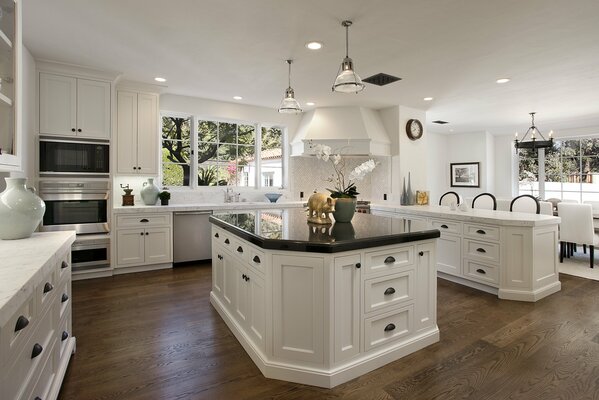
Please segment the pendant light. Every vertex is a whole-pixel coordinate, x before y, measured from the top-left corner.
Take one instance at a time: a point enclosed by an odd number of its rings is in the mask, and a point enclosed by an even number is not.
[[[301,113],[302,110],[298,102],[294,97],[294,91],[291,86],[291,69],[292,59],[285,60],[287,61],[289,67],[288,76],[288,87],[285,92],[285,95],[278,110],[281,113]]]
[[[348,55],[348,28],[352,25],[352,21],[346,20],[341,24],[346,30],[346,54],[341,64],[338,74],[332,87],[333,91],[345,93],[357,93],[364,89],[364,85],[358,75],[354,70],[353,61]]]
[[[536,150],[540,148],[553,148],[553,131],[550,131],[547,140],[538,129],[535,124],[535,111],[528,114],[530,114],[532,122],[530,126],[520,141],[518,138],[518,133],[515,134],[515,138],[514,143],[516,149],[523,149]],[[530,139],[526,140],[529,133],[530,133]],[[539,138],[535,137],[538,133]]]

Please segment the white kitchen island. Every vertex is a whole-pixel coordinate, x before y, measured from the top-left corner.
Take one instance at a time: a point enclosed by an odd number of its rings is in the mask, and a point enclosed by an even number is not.
[[[445,206],[399,206],[375,204],[371,206],[372,213],[399,218],[420,219],[432,228],[437,228],[442,232],[438,242],[437,263],[438,274],[442,278],[492,293],[503,299],[526,301],[534,302],[560,290],[558,263],[558,226],[561,218],[551,216],[501,211],[470,209],[466,211],[452,210]]]
[[[324,387],[334,387],[438,341],[439,333],[436,321],[436,272],[435,250],[439,231],[419,222],[356,213],[352,223],[325,225],[307,224],[305,211],[300,209],[218,213],[211,216],[213,257],[211,302],[265,377]]]

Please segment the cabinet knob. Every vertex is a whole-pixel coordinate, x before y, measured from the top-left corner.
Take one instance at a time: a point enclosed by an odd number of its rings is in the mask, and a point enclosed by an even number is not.
[[[446,229],[448,229],[448,226],[444,224],[443,224],[439,227]]]
[[[250,281],[250,277],[248,276],[247,275],[245,279],[247,283],[248,282]]]
[[[149,235],[149,232],[145,232],[145,235]]]
[[[45,294],[53,290],[54,287],[53,286],[50,282],[46,282],[44,286],[43,293]]]
[[[361,268],[361,262],[360,264],[359,262],[355,264],[355,267],[359,269]]]
[[[486,234],[486,231],[485,231],[481,229],[480,229],[476,231],[476,233],[484,235]]]
[[[384,295],[391,295],[395,293],[397,291],[392,287],[387,288],[384,292]]]
[[[261,261],[259,257],[260,256],[255,255],[253,258],[253,262],[255,263],[259,263],[257,264],[261,263]]]
[[[80,128],[77,129],[78,132],[82,132],[82,129]]]
[[[74,128],[72,128],[71,131],[74,132],[77,130]]]
[[[226,244],[230,244],[230,242],[228,238],[226,239],[225,239],[224,243]]]
[[[61,335],[61,341],[62,341],[66,340],[69,336],[69,334],[65,331],[63,331]]]
[[[483,248],[477,248],[476,251],[482,253],[486,253],[486,250]]]
[[[386,264],[395,263],[395,261],[396,261],[394,257],[390,256],[389,256],[385,258],[384,263]]]
[[[21,315],[17,320],[14,331],[15,333],[23,329],[28,326],[29,322],[29,321],[25,316]]]
[[[237,249],[237,252],[242,253],[243,253],[243,249],[240,245]]]
[[[421,250],[419,253],[419,256],[423,256],[424,254],[423,250],[422,252]]]
[[[217,233],[215,233],[214,237],[217,238],[219,238],[219,234]]]
[[[68,301],[69,297],[66,293],[63,293],[63,294],[61,298],[61,303],[63,303],[67,301]]]
[[[43,349],[43,348],[40,344],[36,343],[35,344],[32,350],[31,359],[33,359],[40,355],[42,353]]]
[[[244,274],[242,274],[242,279],[246,280],[244,279],[246,279],[246,275]]]
[[[223,258],[223,256],[219,254],[217,256],[218,259],[222,260]]]
[[[481,270],[480,268],[475,271],[482,274],[486,274],[486,271],[482,269]]]
[[[140,220],[140,223],[148,223],[149,221],[148,219],[144,218]]]
[[[139,170],[143,169],[142,168],[138,166],[137,169]]]
[[[33,399],[36,400],[43,400],[38,396],[37,396]]]
[[[389,332],[394,330],[397,327],[392,323],[391,323],[387,325],[384,329],[385,332]]]
[[[139,234],[143,236],[144,234],[144,232],[142,232]]]
[[[61,269],[64,269],[68,267],[68,263],[66,261],[62,261],[61,265]]]
[[[133,170],[136,170],[138,168],[135,166],[133,166]]]

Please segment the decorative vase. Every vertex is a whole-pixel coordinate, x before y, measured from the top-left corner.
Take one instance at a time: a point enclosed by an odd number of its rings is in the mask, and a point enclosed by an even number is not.
[[[25,178],[5,178],[7,186],[5,191],[0,194],[0,239],[21,239],[29,237],[35,230],[41,221],[45,211],[45,204],[43,200],[35,194],[33,190],[28,190]]]
[[[400,205],[407,205],[407,195],[405,178],[404,176],[403,181],[403,187],[400,199]]]
[[[409,205],[413,205],[414,203],[414,195],[411,189],[411,175],[409,171],[408,176],[407,195],[406,204]]]
[[[165,206],[169,205],[169,199],[161,199],[161,206]]]
[[[154,178],[148,178],[148,181],[143,183],[143,187],[141,191],[142,202],[143,201],[145,205],[155,205],[158,199],[158,194],[160,193],[160,189],[154,184]]]
[[[333,216],[336,222],[351,222],[354,215],[357,202],[357,198],[337,198],[335,204],[335,211],[333,212]]]

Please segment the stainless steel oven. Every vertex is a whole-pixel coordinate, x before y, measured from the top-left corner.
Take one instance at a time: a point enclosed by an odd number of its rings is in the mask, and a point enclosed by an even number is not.
[[[100,268],[110,268],[110,236],[107,234],[90,234],[88,235],[77,235],[76,241],[74,243],[71,248],[72,262],[73,271],[92,270],[97,270]]]
[[[84,176],[98,178],[109,178],[109,161],[110,157],[109,144],[107,141],[94,140],[75,140],[41,137],[39,141],[39,172],[41,177],[71,177]]]
[[[39,185],[40,197],[46,202],[46,210],[42,222],[41,231],[75,230],[79,234],[101,233],[110,232],[110,215],[111,211],[110,182],[106,180],[80,181],[50,181],[42,180]]]

